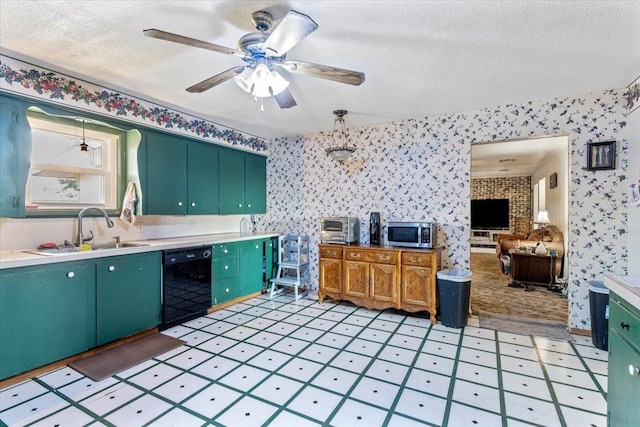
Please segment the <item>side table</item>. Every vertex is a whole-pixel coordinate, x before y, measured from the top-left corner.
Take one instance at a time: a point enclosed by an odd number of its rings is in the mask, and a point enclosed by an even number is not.
[[[509,250],[512,283],[518,283],[534,285],[544,285],[553,290],[556,276],[555,265],[556,256],[548,255],[538,255],[534,253],[528,253],[515,249]]]

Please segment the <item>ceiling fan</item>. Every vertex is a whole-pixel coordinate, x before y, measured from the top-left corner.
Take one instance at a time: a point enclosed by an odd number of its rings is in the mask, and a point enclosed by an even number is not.
[[[273,96],[281,108],[290,108],[297,105],[288,89],[289,82],[273,69],[279,67],[289,72],[315,77],[358,86],[366,79],[364,73],[325,65],[286,59],[287,52],[307,36],[319,27],[308,15],[291,10],[274,30],[269,33],[273,23],[273,16],[268,11],[257,11],[252,14],[252,22],[258,31],[246,34],[239,39],[237,50],[208,42],[155,29],[142,30],[145,36],[169,41],[240,57],[247,65],[234,67],[211,77],[186,89],[188,92],[197,93],[203,92],[232,78],[244,90],[257,98]]]

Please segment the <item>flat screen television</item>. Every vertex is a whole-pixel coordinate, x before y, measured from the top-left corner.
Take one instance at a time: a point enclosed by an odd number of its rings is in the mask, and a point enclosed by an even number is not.
[[[471,200],[471,228],[476,229],[505,229],[509,228],[509,199],[477,199],[475,200]]]

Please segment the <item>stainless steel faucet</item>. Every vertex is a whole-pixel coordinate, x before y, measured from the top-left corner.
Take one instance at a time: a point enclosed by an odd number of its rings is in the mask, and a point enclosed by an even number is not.
[[[96,207],[86,207],[79,212],[78,217],[78,224],[77,245],[79,246],[86,242],[93,240],[93,234],[91,229],[89,233],[89,237],[85,238],[83,235],[82,226],[82,221],[84,216],[87,211],[94,210],[100,212],[104,217],[106,221],[108,229],[114,227],[114,223],[109,217],[107,213],[103,209]]]

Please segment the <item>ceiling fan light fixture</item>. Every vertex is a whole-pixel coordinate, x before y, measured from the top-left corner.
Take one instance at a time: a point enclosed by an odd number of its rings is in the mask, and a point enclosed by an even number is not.
[[[253,74],[253,70],[249,67],[245,67],[242,72],[233,77],[238,86],[246,92],[251,94],[253,83],[252,78]]]
[[[271,90],[273,95],[277,95],[281,93],[288,88],[289,82],[282,77],[278,72],[272,70],[272,75]]]
[[[334,126],[331,135],[331,141],[336,143],[337,145],[329,147],[325,150],[327,154],[337,161],[341,163],[349,159],[356,149],[353,147],[347,145],[348,140],[345,128],[344,116],[347,114],[347,110],[336,110],[332,113],[337,116],[334,121]]]

